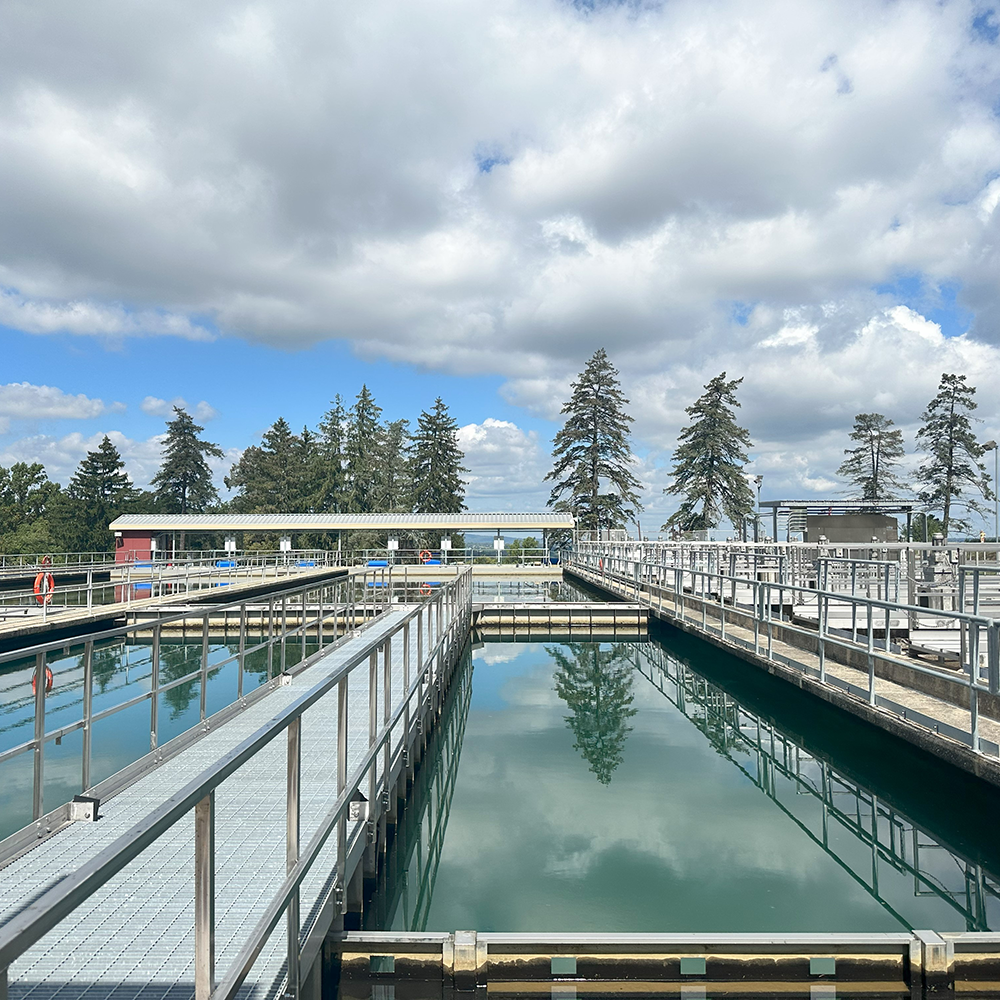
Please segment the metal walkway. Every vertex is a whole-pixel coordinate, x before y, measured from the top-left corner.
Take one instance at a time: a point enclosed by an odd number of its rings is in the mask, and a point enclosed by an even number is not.
[[[364,768],[355,784],[368,800],[383,791],[384,768],[403,747],[414,691],[422,705],[430,686],[418,667],[442,661],[443,640],[459,632],[462,604],[444,592],[424,606],[396,606],[318,657],[313,664],[102,805],[100,822],[76,822],[6,866],[0,877],[0,960],[26,922],[52,900],[44,895],[152,816],[169,800],[270,726],[289,731],[288,752],[283,739],[271,739],[214,789],[214,965],[222,974],[246,958],[246,944],[293,871],[289,832],[292,729],[281,716],[325,682],[326,690],[300,714],[298,793],[299,825],[294,853],[322,830],[344,798],[345,778]],[[191,998],[196,990],[195,824],[191,810],[9,966],[9,990],[11,998]],[[337,890],[338,833],[348,832],[340,860],[365,839],[365,813],[354,811],[349,824],[342,808],[331,832],[299,886],[300,943],[305,942],[322,909],[339,909]],[[238,996],[277,997],[285,992],[289,945],[278,929],[267,938]],[[346,761],[338,761],[338,691],[346,696]],[[380,726],[386,751],[383,756],[374,734]],[[411,645],[416,655],[412,673],[407,677]],[[344,672],[364,660],[371,668]],[[370,681],[374,682],[375,700],[369,698]]]

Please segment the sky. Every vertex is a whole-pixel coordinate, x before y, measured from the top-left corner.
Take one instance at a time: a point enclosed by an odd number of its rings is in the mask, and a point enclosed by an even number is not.
[[[181,399],[226,452],[218,477],[278,417],[314,427],[337,392],[351,400],[365,382],[389,417],[414,419],[442,395],[461,426],[471,510],[540,510],[560,408],[589,355],[603,346],[619,370],[634,421],[633,450],[651,528],[677,505],[663,493],[684,411],[714,374],[742,377],[740,418],[753,439],[748,472],[764,475],[763,499],[838,496],[845,486],[836,475],[855,413],[880,410],[902,427],[912,469],[915,430],[943,372],[965,373],[978,390],[980,440],[1000,436],[1000,11],[985,2],[902,0],[805,4],[780,0],[461,0],[344,6],[305,0],[50,3],[5,0],[0,54],[0,464],[37,459],[62,483],[107,432],[140,486],[156,471],[169,405]]]

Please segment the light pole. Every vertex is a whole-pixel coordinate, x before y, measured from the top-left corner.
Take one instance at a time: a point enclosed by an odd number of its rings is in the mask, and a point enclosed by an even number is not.
[[[756,488],[756,508],[754,530],[755,542],[759,541],[760,527],[760,502],[761,490],[764,477],[761,473],[754,476]]]
[[[984,451],[993,450],[994,452],[995,463],[994,484],[993,488],[995,505],[995,526],[994,543],[1000,542],[1000,492],[998,492],[998,479],[1000,479],[1000,447],[995,439],[987,442],[982,446]]]

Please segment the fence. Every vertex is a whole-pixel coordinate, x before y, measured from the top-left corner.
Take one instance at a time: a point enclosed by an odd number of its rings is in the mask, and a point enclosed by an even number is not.
[[[371,804],[388,795],[390,777],[406,761],[407,749],[440,696],[443,676],[467,638],[471,605],[470,573],[466,571],[438,590],[432,598],[405,612],[390,632],[359,643],[358,648],[341,667],[313,686],[259,729],[88,862],[46,892],[0,928],[0,999],[7,1000],[7,966],[187,815],[195,813],[195,986],[198,999],[234,997],[283,914],[288,916],[288,991],[298,996],[301,943],[298,888],[336,830],[337,878],[330,897],[343,909],[349,821],[355,837],[365,836],[366,816],[355,811],[364,784]],[[214,794],[217,788],[283,732],[287,739],[286,827],[287,877],[271,900],[216,989],[214,985]],[[305,711],[335,691],[336,695],[336,803],[302,849],[300,843],[301,720]],[[324,624],[341,616],[346,608],[324,606],[321,586],[302,586],[272,599],[301,597],[301,623],[257,645],[271,649],[297,634],[305,644],[307,629],[314,628],[322,648]],[[352,773],[348,774],[348,682],[359,673],[367,682],[368,751]],[[39,756],[53,733],[44,733],[44,722],[28,749]],[[245,602],[241,602],[240,662],[247,655]],[[44,692],[44,656],[48,648],[38,648],[38,692]],[[398,666],[390,654],[393,639],[402,637],[402,654]],[[309,595],[318,598],[315,615],[309,618]],[[393,704],[393,686],[401,681],[402,696]],[[172,618],[154,624],[154,644],[161,628]],[[378,599],[375,588],[366,588],[374,608]],[[44,693],[38,701],[40,719],[44,720]]]
[[[875,582],[884,589],[879,597],[859,592],[850,557],[842,556],[840,572],[831,574],[835,553],[806,561],[808,550],[800,546],[777,547],[667,543],[578,543],[566,564],[582,576],[730,642],[742,645],[768,660],[779,662],[932,730],[958,740],[975,751],[995,758],[1000,755],[999,743],[980,737],[980,701],[991,697],[995,713],[1000,682],[1000,621],[986,615],[903,603],[886,598],[894,595],[892,574],[883,575],[876,559],[865,562],[876,566]],[[891,644],[893,624],[918,618],[955,630],[960,638],[959,671],[941,669],[901,657]],[[893,676],[902,666],[910,678],[927,678],[947,693],[949,702],[969,708],[969,727],[967,731],[898,703],[876,692],[875,676]],[[868,674],[864,687],[828,673],[828,660],[856,666]],[[794,615],[795,605],[815,606],[815,627]],[[835,578],[852,583],[850,589],[826,590]],[[794,655],[791,647],[815,652],[815,659]],[[783,641],[787,652],[776,652],[774,645]],[[844,629],[831,624],[832,619],[844,623]]]

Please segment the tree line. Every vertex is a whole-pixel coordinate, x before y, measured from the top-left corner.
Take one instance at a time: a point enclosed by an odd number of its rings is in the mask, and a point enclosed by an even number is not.
[[[969,528],[968,512],[986,513],[983,502],[995,499],[990,478],[981,459],[996,442],[979,443],[973,428],[976,390],[963,375],[943,373],[936,393],[922,414],[915,441],[924,456],[910,485],[901,471],[905,451],[902,432],[884,413],[858,413],[838,473],[846,481],[849,498],[873,502],[899,499],[912,491],[929,514],[915,517],[915,536]],[[616,370],[602,348],[591,357],[562,410],[567,419],[554,440],[553,467],[545,478],[553,482],[548,506],[574,514],[579,529],[599,533],[633,524],[641,510],[641,484],[633,472],[629,430],[632,421]],[[690,421],[680,432],[665,493],[679,498],[679,508],[661,529],[687,533],[716,527],[726,519],[745,537],[747,519],[754,513],[755,500],[746,471],[752,446],[749,431],[737,422],[736,411],[740,406],[736,393],[743,379],[729,379],[724,371],[705,384],[703,394],[684,410]]]
[[[50,481],[42,464],[21,462],[0,470],[0,552],[95,551],[111,549],[114,540],[106,525],[123,513],[181,514],[230,511],[244,514],[411,512],[457,513],[465,509],[462,455],[457,436],[458,427],[441,398],[419,416],[414,431],[406,419],[388,421],[365,385],[351,406],[338,394],[315,428],[294,433],[285,418],[278,418],[263,435],[260,445],[248,446],[223,479],[233,497],[223,503],[214,482],[208,459],[224,457],[219,445],[202,437],[204,429],[184,410],[176,406],[166,428],[161,464],[146,491],[137,489],[126,472],[122,456],[108,436],[82,459],[66,487]],[[306,544],[329,545],[330,538],[303,539]],[[356,544],[373,544],[373,539],[357,538]]]

